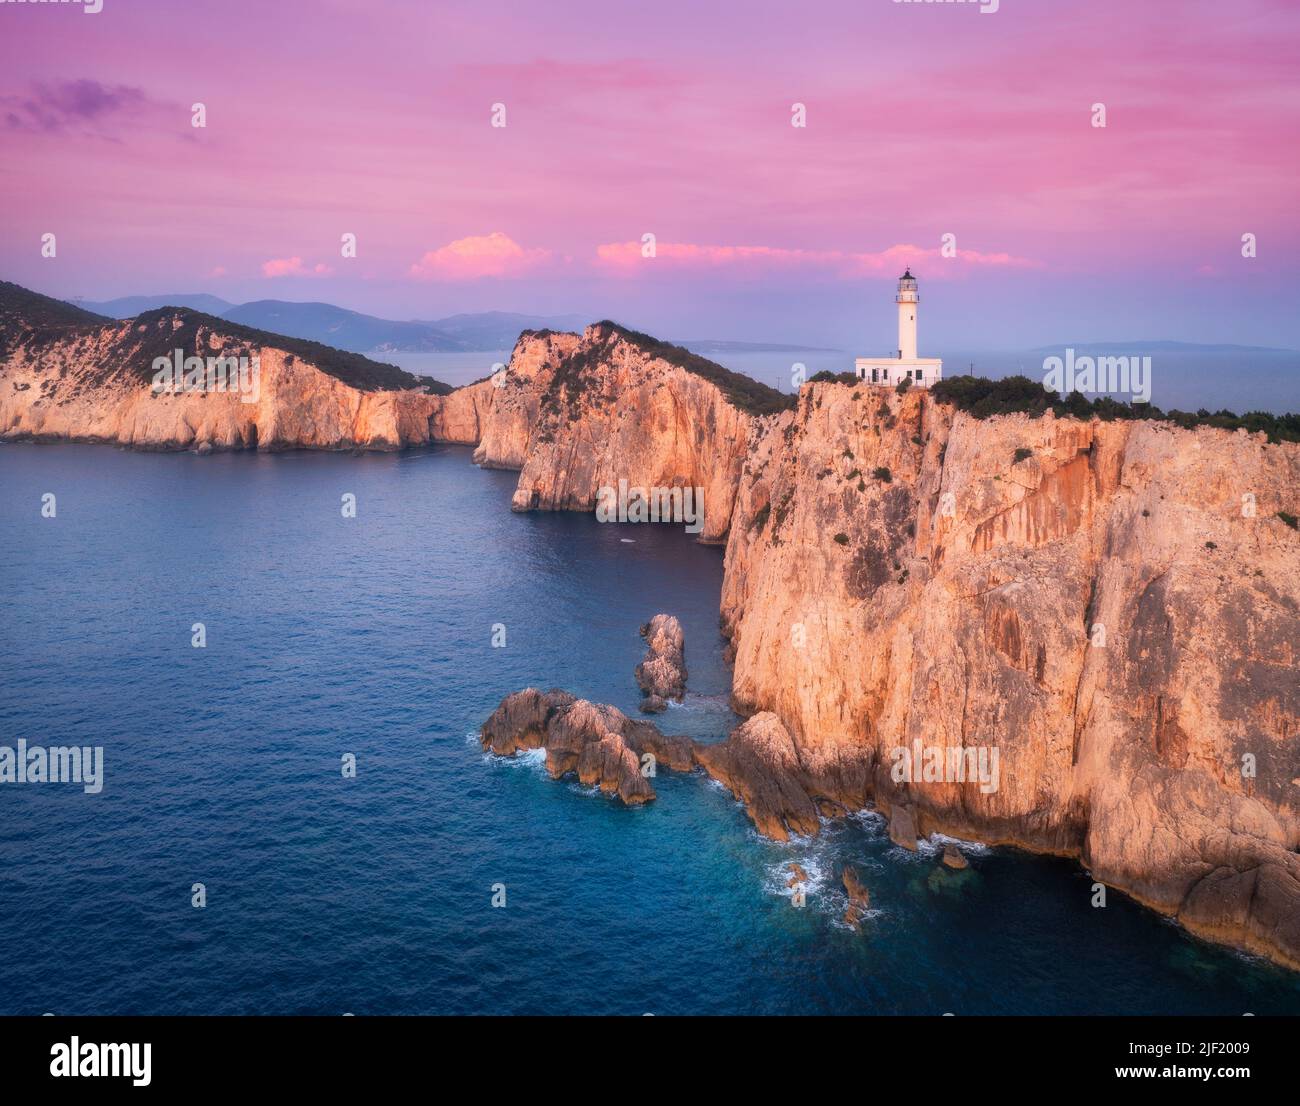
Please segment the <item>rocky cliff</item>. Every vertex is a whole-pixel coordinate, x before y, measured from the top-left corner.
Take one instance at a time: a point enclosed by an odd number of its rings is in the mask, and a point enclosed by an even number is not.
[[[704,768],[741,797],[760,831],[775,836],[816,832],[822,815],[875,802],[890,815],[890,835],[903,846],[934,830],[1079,858],[1096,877],[1203,934],[1300,969],[1300,542],[1300,445],[1254,433],[1147,420],[1112,421],[1009,414],[979,419],[931,396],[832,382],[806,384],[793,411],[779,395],[678,349],[607,323],[579,335],[524,333],[505,373],[443,396],[387,365],[169,309],[114,323],[7,286],[0,290],[0,436],[99,439],[148,448],[394,448],[433,441],[477,442],[478,463],[521,470],[514,508],[592,510],[601,486],[705,488],[703,540],[727,541],[721,617],[735,663],[733,701],[750,719],[719,746],[663,745],[654,728],[570,699],[523,703],[544,718],[484,733],[489,748],[555,746],[554,772],[572,771],[634,802],[654,795],[631,771],[645,752]],[[176,348],[202,356],[261,355],[260,395],[250,404],[237,394],[153,395],[146,367]]]
[[[754,445],[741,478],[727,550],[722,617],[735,657],[734,700],[742,713],[770,712],[788,732],[794,758],[775,737],[766,742],[807,795],[852,809],[872,800],[892,814],[896,839],[937,831],[1078,857],[1096,877],[1202,933],[1300,968],[1300,550],[1300,535],[1285,521],[1300,501],[1300,446],[1255,435],[1149,421],[1104,422],[1011,415],[980,420],[926,396],[828,382],[804,386],[797,410],[781,416]],[[787,795],[790,828],[808,829],[808,806]]]
[[[164,308],[126,320],[107,320],[6,283],[0,286],[0,438],[106,441],[143,449],[349,448],[394,449],[436,441],[477,442],[493,395],[484,385],[456,390],[365,358],[311,343],[257,331],[188,309]],[[236,387],[154,388],[155,358],[174,358],[178,349],[182,358],[223,359],[250,367]]]
[[[740,472],[756,428],[787,401],[779,393],[674,347],[608,322],[589,326],[582,335],[524,334],[516,348],[475,460],[484,465],[522,469],[512,505],[515,510],[594,510],[601,488],[659,489],[694,488],[703,489],[702,542],[722,542],[728,531]]]
[[[438,442],[475,445],[474,461],[486,467],[522,470],[513,502],[515,510],[556,509],[592,511],[602,487],[651,494],[662,489],[700,489],[699,518],[682,518],[703,541],[725,541],[741,468],[756,428],[788,398],[711,362],[612,323],[594,324],[582,334],[524,331],[504,371],[459,389],[320,344],[266,333],[185,308],[162,308],[125,320],[106,319],[11,284],[0,283],[0,439],[107,441],[139,449],[398,449]],[[155,361],[158,357],[257,363],[252,388],[155,388]]]
[[[526,332],[519,337],[506,370],[487,383],[493,389],[492,417],[485,421],[482,434],[473,458],[476,463],[489,468],[516,470],[523,468],[534,440],[534,429],[540,413],[542,397],[549,387],[557,367],[578,349],[581,339],[577,334],[545,332]]]

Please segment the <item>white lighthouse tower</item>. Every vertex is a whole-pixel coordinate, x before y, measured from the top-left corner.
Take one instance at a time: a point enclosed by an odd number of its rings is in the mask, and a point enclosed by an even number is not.
[[[920,359],[917,355],[917,318],[919,301],[917,281],[908,268],[899,280],[896,298],[898,309],[898,346],[892,355],[884,358],[860,358],[856,360],[856,376],[870,384],[895,385],[906,379],[916,386],[928,387],[942,377],[942,359]]]

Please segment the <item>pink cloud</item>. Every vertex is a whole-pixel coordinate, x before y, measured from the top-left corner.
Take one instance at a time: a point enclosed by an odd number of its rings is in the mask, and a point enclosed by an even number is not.
[[[1041,263],[1004,252],[989,253],[957,248],[953,256],[946,256],[940,247],[924,248],[911,244],[899,244],[877,252],[853,252],[834,250],[809,250],[762,246],[727,246],[656,242],[654,258],[644,258],[642,242],[600,244],[596,249],[597,263],[616,272],[631,273],[639,265],[665,263],[670,266],[713,269],[728,267],[762,270],[802,268],[817,268],[848,276],[883,272],[927,262],[927,275],[940,277],[957,274],[970,267],[1039,268]]]
[[[550,259],[550,251],[542,249],[525,249],[504,233],[493,232],[485,236],[470,236],[455,240],[435,250],[426,252],[409,270],[412,277],[425,280],[471,280],[489,276],[502,277],[523,274]]]
[[[268,260],[262,264],[261,269],[263,276],[269,278],[274,278],[286,276],[325,276],[333,272],[331,267],[322,262],[310,267],[306,266],[301,257],[295,256],[289,258]]]

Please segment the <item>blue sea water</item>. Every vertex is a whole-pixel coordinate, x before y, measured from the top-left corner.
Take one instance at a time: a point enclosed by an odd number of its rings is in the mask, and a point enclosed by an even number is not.
[[[545,773],[536,755],[509,762],[484,755],[472,735],[505,693],[527,685],[558,686],[633,711],[640,623],[659,610],[679,614],[686,630],[691,695],[661,720],[673,731],[720,739],[733,723],[717,621],[723,555],[671,527],[601,525],[588,516],[510,513],[514,474],[477,470],[463,448],[390,455],[133,454],[103,446],[0,445],[1,743],[103,745],[106,783],[98,796],[66,784],[0,784],[0,1013],[123,1014],[685,1013],[1036,1014],[1065,1013],[1300,1013],[1300,977],[1202,943],[1115,893],[1094,910],[1089,878],[1071,862],[979,848],[964,875],[893,847],[872,815],[828,825],[820,838],[780,845],[758,838],[735,801],[701,776],[659,775],[657,802],[636,810]],[[843,927],[839,865],[857,865],[875,908],[860,934]],[[792,906],[782,869],[795,860],[813,877],[806,908]],[[205,624],[207,648],[191,647],[193,623]],[[343,754],[356,754],[357,778],[342,778]],[[57,517],[40,516],[44,493],[56,494]],[[343,494],[356,495],[356,518],[341,516]],[[191,906],[193,884],[206,885],[206,907]],[[506,906],[492,907],[493,885],[505,884]],[[491,646],[495,625],[505,625],[506,646]]]

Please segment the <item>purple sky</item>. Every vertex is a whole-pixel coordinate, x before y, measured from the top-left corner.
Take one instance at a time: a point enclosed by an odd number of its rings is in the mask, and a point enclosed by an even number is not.
[[[999,11],[883,0],[601,3],[226,0],[221,3],[106,0],[97,15],[74,4],[0,6],[0,276],[54,295],[87,297],[206,291],[231,299],[319,299],[398,319],[491,309],[608,315],[667,337],[789,340],[883,352],[893,345],[893,280],[908,262],[922,282],[921,349],[1013,349],[1065,340],[1159,338],[1300,347],[1298,198],[1300,5],[1293,0],[1000,0]],[[357,234],[358,257],[340,257],[341,234]],[[39,256],[43,233],[57,234],[58,257]],[[1258,257],[1242,258],[1242,234],[1257,235]],[[207,128],[191,127],[192,103],[206,105]],[[942,235],[956,235],[957,257],[939,256]],[[807,128],[790,126],[794,103],[806,104]],[[657,236],[657,257],[640,256],[644,233]],[[1092,127],[1092,104],[1105,103],[1107,127]],[[491,127],[493,104],[506,105],[506,127]]]

